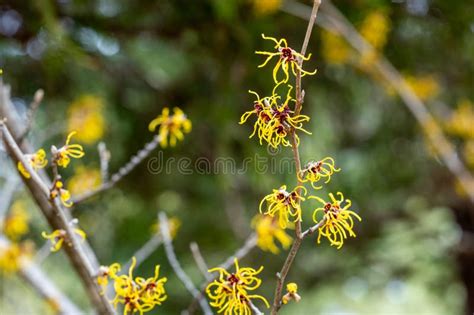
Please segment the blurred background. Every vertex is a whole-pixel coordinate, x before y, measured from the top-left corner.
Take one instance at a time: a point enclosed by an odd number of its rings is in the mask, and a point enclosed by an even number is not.
[[[154,1],[108,0],[61,0],[3,1],[0,5],[0,62],[4,82],[12,86],[13,103],[24,116],[37,88],[46,93],[37,113],[30,138],[37,147],[62,144],[69,130],[79,130],[76,140],[85,146],[86,157],[75,162],[62,174],[74,196],[101,184],[97,143],[104,140],[111,153],[110,171],[116,171],[152,137],[147,125],[166,106],[179,106],[193,122],[193,129],[177,147],[154,151],[151,157],[174,158],[207,159],[232,158],[239,167],[247,157],[268,156],[267,148],[249,137],[253,124],[237,125],[242,113],[252,109],[253,97],[247,91],[254,90],[265,96],[272,90],[271,68],[257,69],[263,59],[253,51],[273,49],[271,43],[261,40],[261,34],[287,38],[290,46],[300,49],[308,21],[289,13],[291,8],[310,10],[311,1],[246,0]],[[341,190],[364,220],[354,228],[358,238],[350,238],[339,251],[324,241],[318,246],[314,238],[305,242],[287,279],[299,283],[302,302],[288,304],[282,314],[408,314],[472,314],[474,310],[474,207],[461,186],[439,159],[411,113],[387,81],[373,69],[374,57],[359,55],[341,35],[316,27],[307,50],[313,54],[305,69],[319,72],[302,80],[306,95],[303,112],[312,118],[307,127],[314,135],[301,135],[301,153],[303,162],[331,155],[342,170],[319,195]],[[247,236],[262,197],[283,184],[295,185],[294,173],[256,171],[253,159],[247,171],[239,174],[231,171],[182,173],[173,164],[169,172],[151,173],[144,162],[112,189],[78,205],[75,213],[103,265],[125,261],[156,232],[157,211],[164,211],[180,223],[174,242],[179,260],[197,285],[204,281],[189,250],[189,243],[197,242],[210,267],[218,265],[240,247]],[[474,2],[425,0],[357,0],[332,2],[381,56],[389,60],[435,117],[468,169],[474,171]],[[54,314],[55,306],[41,299],[34,290],[4,266],[2,270],[0,308],[3,314]],[[10,241],[23,244],[33,254],[46,244],[40,233],[49,228],[27,192],[20,187],[16,192],[7,216],[19,215],[28,224],[22,233],[10,234]],[[191,298],[170,268],[161,246],[137,271],[137,275],[152,275],[155,264],[160,264],[167,281],[168,300],[150,313],[176,314],[189,305]],[[88,309],[88,300],[64,253],[50,254],[40,265],[55,282],[78,306]],[[276,273],[281,268],[287,252],[275,254],[256,248],[240,264],[257,268],[264,264],[263,286],[257,291],[272,300]],[[12,165],[1,151],[1,176],[10,177]],[[271,154],[277,160],[292,157],[290,148]],[[310,222],[313,204],[306,203],[304,223]],[[6,178],[0,178],[0,188],[6,185]]]

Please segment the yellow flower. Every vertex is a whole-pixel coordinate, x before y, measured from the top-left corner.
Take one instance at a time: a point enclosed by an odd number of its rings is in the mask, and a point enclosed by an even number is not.
[[[224,312],[225,315],[240,314],[251,315],[252,313],[249,303],[253,299],[260,299],[269,307],[268,301],[263,296],[255,294],[249,294],[249,291],[253,291],[261,285],[261,280],[255,276],[263,270],[263,266],[256,270],[250,267],[240,268],[237,259],[235,259],[235,272],[231,273],[220,267],[209,269],[208,272],[219,272],[219,278],[211,282],[206,288],[206,292],[210,300],[210,305],[218,309],[218,313]]]
[[[69,242],[69,240],[67,240],[67,236],[66,231],[62,229],[58,229],[49,234],[43,231],[42,233],[42,237],[46,239],[50,240],[51,244],[52,244],[51,248],[51,252],[57,252],[62,246],[64,242]],[[87,238],[85,232],[80,229],[76,228],[73,228],[74,232],[79,236],[80,236],[83,241]]]
[[[121,268],[120,264],[116,263],[111,264],[113,265],[107,266],[100,266],[99,271],[97,277],[97,282],[102,288],[102,293],[105,293],[109,280],[109,278],[115,278],[117,274],[120,270]]]
[[[311,53],[306,57],[292,49],[293,48],[288,47],[286,39],[282,39],[278,40],[273,37],[268,37],[262,34],[263,39],[274,41],[275,45],[276,52],[256,51],[256,54],[268,56],[262,64],[258,66],[259,68],[263,67],[271,60],[276,56],[279,59],[273,69],[273,79],[276,84],[288,82],[290,69],[292,73],[296,76],[299,71],[301,74],[301,76],[309,75],[313,75],[318,71],[309,72],[302,69],[299,63],[301,59],[301,61],[306,61],[310,59]],[[283,79],[279,80],[277,78],[280,67],[283,71],[284,75]]]
[[[297,284],[295,283],[288,283],[286,287],[287,291],[287,292],[282,298],[282,302],[283,304],[287,304],[289,301],[294,300],[295,302],[299,302],[301,299],[301,298],[297,292],[298,288]]]
[[[265,215],[257,215],[252,221],[252,225],[254,226],[257,236],[257,246],[261,249],[265,251],[269,251],[274,254],[278,254],[280,251],[275,242],[277,239],[286,251],[292,243],[292,239],[278,224],[275,219],[269,216]]]
[[[60,199],[62,203],[65,207],[71,207],[73,203],[73,202],[69,200],[71,199],[71,195],[69,191],[63,188],[63,184],[61,180],[56,180],[53,187],[50,192],[50,198],[53,199],[57,197],[59,194]]]
[[[352,53],[351,49],[344,39],[340,36],[332,32],[327,31],[323,31],[321,39],[322,39],[322,56],[328,63],[333,64],[343,64],[349,61]]]
[[[339,192],[337,194],[340,198],[338,201],[331,192],[329,195],[331,202],[327,202],[321,198],[314,196],[310,196],[309,198],[315,199],[323,204],[323,206],[316,208],[313,214],[313,222],[318,223],[317,215],[321,210],[324,214],[323,217],[326,221],[324,225],[320,227],[317,242],[320,243],[321,236],[326,237],[330,242],[332,246],[337,246],[338,250],[341,248],[345,239],[349,236],[355,237],[356,235],[353,230],[354,222],[352,216],[356,217],[360,222],[361,220],[360,215],[349,209],[351,206],[351,201],[348,199],[344,199],[343,193]],[[344,207],[341,203],[345,203]]]
[[[300,178],[301,181],[304,182],[310,181],[311,184],[314,189],[320,189],[323,187],[314,185],[319,182],[320,179],[325,179],[325,183],[329,182],[334,172],[338,172],[341,170],[337,168],[336,169],[334,159],[328,157],[316,162],[312,162],[308,163],[305,169],[303,169]]]
[[[118,304],[124,305],[124,314],[139,312],[139,314],[152,310],[157,305],[161,305],[167,298],[164,286],[164,282],[168,281],[166,277],[159,279],[159,271],[160,267],[158,264],[155,268],[155,273],[154,277],[146,279],[139,277],[133,278],[133,270],[136,264],[136,260],[133,256],[131,265],[128,274],[120,275],[115,274],[110,276],[114,281],[115,296],[112,302],[116,308]]]
[[[264,15],[273,13],[277,11],[281,6],[281,0],[252,0],[254,12],[258,15]]]
[[[252,114],[257,115],[257,120],[254,125],[253,133],[248,137],[251,138],[257,133],[261,145],[264,140],[273,148],[277,148],[280,144],[284,146],[291,146],[291,144],[286,138],[291,129],[299,130],[308,134],[312,134],[302,127],[304,122],[307,122],[311,119],[305,115],[294,115],[294,111],[290,110],[290,103],[295,101],[291,96],[292,87],[288,85],[289,89],[285,101],[279,105],[278,100],[281,98],[275,92],[279,85],[278,83],[273,92],[272,96],[268,97],[260,98],[256,92],[248,91],[258,97],[254,104],[254,110],[246,112],[242,115],[239,124],[245,123]],[[296,144],[299,145],[299,138],[296,134]]]
[[[68,184],[69,190],[72,195],[80,195],[84,193],[99,187],[101,184],[101,173],[99,169],[91,168],[87,168],[81,165],[75,169],[75,173],[73,177],[69,180]]]
[[[273,218],[278,214],[278,221],[279,225],[282,229],[286,229],[290,220],[290,216],[294,222],[301,221],[301,211],[302,213],[300,202],[305,200],[304,195],[306,195],[307,191],[305,187],[301,186],[296,187],[292,192],[287,192],[285,184],[278,189],[274,189],[272,193],[264,197],[260,203],[259,208],[260,212]],[[265,211],[264,208],[265,202],[267,204]]]
[[[385,45],[387,41],[387,36],[390,30],[391,26],[390,20],[385,13],[379,10],[377,10],[372,12],[368,15],[364,19],[360,28],[360,32],[366,41],[370,44],[377,50],[382,50]]]
[[[29,217],[26,212],[25,206],[23,201],[19,200],[15,201],[11,208],[11,210],[8,216],[7,215],[3,224],[3,232],[10,240],[16,241],[29,231],[28,223]]]
[[[474,107],[473,103],[468,100],[463,100],[458,103],[456,110],[454,111],[446,124],[446,128],[448,132],[459,137],[470,139],[474,139]]]
[[[92,144],[98,141],[104,135],[105,124],[102,112],[103,106],[103,102],[101,98],[93,95],[85,95],[80,97],[71,104],[68,110],[68,128],[69,132],[76,130],[81,130],[81,133],[77,135],[77,139],[81,142],[88,144]]]
[[[52,151],[55,157],[54,157],[56,164],[65,168],[70,164],[70,158],[82,158],[85,154],[81,145],[77,144],[70,144],[71,137],[78,132],[72,131],[68,136],[65,145],[59,149],[54,146],[52,147]]]
[[[21,247],[16,243],[7,244],[3,242],[0,246],[0,271],[2,271],[2,274],[7,274],[16,272],[19,269],[21,253]]]
[[[189,133],[192,128],[192,123],[187,117],[182,110],[176,107],[174,109],[174,114],[172,115],[169,114],[169,108],[166,107],[162,110],[162,114],[156,117],[149,125],[149,129],[151,132],[155,131],[156,127],[160,126],[159,130],[160,144],[163,148],[168,146],[168,135],[169,137],[170,146],[174,147],[178,140],[182,141],[184,137],[184,133]]]
[[[434,97],[439,93],[440,87],[438,82],[435,77],[431,75],[415,76],[410,75],[406,75],[404,78],[407,84],[411,87],[414,92],[421,100],[425,101]]]
[[[44,149],[39,149],[36,153],[32,154],[25,154],[25,158],[33,169],[33,170],[37,170],[45,167],[48,163],[48,162],[46,158],[46,154]],[[23,164],[19,161],[17,165],[17,167],[21,174],[26,178],[30,178],[31,176]]]

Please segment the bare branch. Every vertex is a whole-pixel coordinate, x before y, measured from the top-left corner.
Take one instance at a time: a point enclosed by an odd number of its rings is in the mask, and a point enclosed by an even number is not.
[[[191,294],[195,299],[199,299],[199,303],[203,312],[207,315],[212,314],[212,312],[208,304],[206,299],[200,298],[201,293],[197,289],[190,278],[184,271],[181,266],[178,260],[174,251],[170,235],[168,221],[167,217],[165,213],[162,212],[159,214],[160,228],[165,248],[166,255],[170,264],[174,271],[177,276]]]
[[[148,157],[155,148],[159,145],[160,141],[160,137],[156,134],[151,142],[146,143],[144,147],[140,150],[133,156],[130,158],[129,162],[119,169],[116,173],[111,176],[110,180],[102,183],[99,187],[95,189],[85,193],[73,199],[74,204],[80,203],[96,195],[113,187],[121,180],[139,165],[144,159]]]
[[[205,280],[209,282],[211,278],[211,276],[208,271],[208,267],[201,253],[198,245],[195,241],[190,244],[190,249],[192,253],[194,259],[198,268],[202,274],[204,276]]]
[[[31,130],[34,122],[34,118],[37,111],[43,99],[44,95],[44,90],[40,89],[36,91],[34,95],[33,100],[30,105],[29,109],[27,113],[27,119],[25,128],[21,135],[19,137],[19,141],[21,144],[21,142],[28,134]]]
[[[109,175],[109,163],[111,155],[109,150],[108,152],[105,142],[100,142],[98,145],[98,149],[100,161],[101,178],[101,182],[103,183],[108,181]]]

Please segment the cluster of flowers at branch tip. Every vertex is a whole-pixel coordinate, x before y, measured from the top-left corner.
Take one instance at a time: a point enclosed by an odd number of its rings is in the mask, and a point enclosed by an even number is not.
[[[237,258],[234,260],[235,272],[231,273],[220,267],[209,269],[208,272],[218,272],[219,274],[218,278],[212,281],[206,288],[206,293],[210,300],[210,305],[218,309],[218,313],[223,313],[226,315],[240,314],[244,315],[248,315],[252,314],[251,305],[253,299],[258,299],[264,302],[267,307],[269,307],[268,301],[263,296],[256,294],[251,294],[250,291],[256,290],[261,284],[261,279],[257,278],[257,275],[263,270],[263,266],[257,270],[247,267],[240,268]]]
[[[160,265],[155,266],[155,272],[154,276],[146,279],[141,277],[133,277],[133,270],[136,265],[136,258],[132,257],[132,263],[127,274],[117,275],[121,268],[120,264],[115,263],[107,267],[101,266],[98,273],[97,282],[103,289],[102,295],[104,294],[110,279],[113,283],[115,297],[110,301],[116,309],[119,303],[123,305],[123,315],[138,313],[142,314],[149,311],[162,304],[167,298],[166,292],[164,286],[167,280],[166,277],[159,278]]]
[[[63,244],[65,243],[69,245],[71,244],[66,231],[62,229],[58,229],[49,234],[43,231],[41,236],[45,239],[49,240],[51,243],[51,252],[55,252],[59,251],[62,247]],[[78,228],[74,228],[73,230],[75,234],[77,234],[81,239],[83,242],[86,238],[86,233],[82,230]]]
[[[149,127],[149,131],[154,132],[159,125],[158,135],[160,139],[160,144],[162,148],[167,147],[169,142],[170,146],[174,147],[178,140],[182,141],[185,133],[189,133],[192,128],[192,123],[187,117],[182,110],[177,107],[173,108],[173,113],[171,116],[169,108],[165,107],[160,115],[150,122]]]
[[[252,222],[253,227],[254,226],[257,237],[257,246],[264,251],[269,251],[274,254],[278,254],[280,250],[276,244],[276,240],[281,244],[282,249],[288,249],[292,243],[292,239],[278,223],[275,219],[268,215],[256,215]]]
[[[292,282],[293,283],[288,283],[286,287],[287,292],[282,298],[282,303],[284,304],[288,304],[290,301],[295,300],[293,301],[298,302],[301,300],[301,296],[297,293],[298,289],[298,288],[297,284]]]
[[[261,98],[255,91],[248,91],[258,98],[254,101],[254,109],[250,111],[246,112],[242,115],[239,123],[242,124],[246,122],[251,115],[255,114],[257,117],[254,127],[253,133],[248,137],[251,138],[257,133],[261,145],[264,140],[273,148],[277,148],[280,144],[284,146],[291,146],[290,142],[287,137],[291,129],[299,130],[308,134],[312,134],[302,127],[304,122],[307,122],[311,119],[305,115],[295,115],[289,104],[296,101],[291,97],[292,87],[288,84],[288,92],[284,102],[279,102],[280,96],[275,92],[280,83],[275,86],[272,96]],[[299,138],[296,134],[297,143],[299,143]]]
[[[286,39],[283,38],[279,40],[273,37],[268,37],[262,34],[262,39],[273,41],[275,44],[274,49],[277,50],[273,52],[263,51],[256,51],[256,54],[267,56],[265,61],[257,67],[261,68],[268,64],[273,58],[273,57],[277,57],[278,60],[273,69],[273,79],[276,84],[283,82],[285,83],[288,82],[290,75],[290,70],[296,77],[298,72],[303,76],[308,75],[313,75],[318,71],[309,72],[302,69],[301,64],[302,61],[307,61],[311,58],[311,54],[305,56],[295,51],[295,50],[288,46]],[[278,79],[278,73],[280,69],[282,70],[284,75],[283,79]]]

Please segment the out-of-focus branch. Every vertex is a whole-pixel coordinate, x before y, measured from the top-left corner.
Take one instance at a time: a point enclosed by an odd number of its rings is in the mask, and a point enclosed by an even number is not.
[[[109,150],[108,152],[105,142],[100,142],[98,145],[98,149],[100,161],[101,178],[101,182],[103,183],[108,181],[109,175],[109,163],[111,155]]]
[[[459,157],[454,147],[450,142],[433,116],[428,110],[424,104],[405,81],[397,69],[383,56],[378,55],[373,62],[373,66],[382,76],[385,80],[391,84],[409,110],[413,115],[424,131],[428,139],[445,165],[455,178],[459,181],[463,188],[467,193],[471,202],[474,203],[474,179]],[[344,37],[351,46],[362,55],[371,54],[375,52],[374,48],[368,43],[364,39],[355,28],[339,10],[328,0],[324,2],[321,8],[321,17],[317,23],[327,30],[337,33]],[[293,1],[286,1],[281,9],[290,14],[306,19],[310,8],[306,5]]]
[[[136,259],[136,268],[152,255],[153,252],[163,243],[162,238],[160,234],[154,234],[147,242],[134,253],[133,257],[137,258]],[[131,265],[132,261],[131,259],[124,265],[123,269],[128,270]]]
[[[18,275],[24,280],[32,286],[38,293],[42,297],[46,300],[54,302],[58,308],[58,312],[61,314],[75,315],[84,313],[65,295],[61,292],[43,271],[35,264],[27,259],[20,257]],[[0,246],[11,246],[10,240],[0,234]]]
[[[167,217],[164,212],[159,213],[160,229],[162,235],[165,248],[166,255],[170,264],[174,271],[177,276],[194,298],[198,300],[200,293],[195,286],[192,281],[182,268],[178,260],[174,251],[172,243],[170,234],[168,221]],[[208,304],[206,299],[199,299],[199,303],[203,312],[207,315],[212,314],[212,312]]]
[[[21,144],[21,142],[28,134],[31,130],[34,122],[34,118],[44,96],[44,90],[40,89],[36,91],[34,95],[33,100],[30,105],[29,109],[27,113],[27,118],[26,125],[23,132],[22,133],[19,137],[19,141]]]
[[[198,245],[195,241],[190,244],[190,249],[192,253],[194,259],[198,268],[204,277],[206,281],[210,281],[211,277],[208,271],[208,267],[201,253]]]
[[[5,215],[11,204],[14,195],[18,188],[20,182],[17,176],[12,176],[7,179],[3,188],[0,195],[0,231],[2,227],[5,217]]]
[[[74,204],[80,203],[96,195],[113,187],[121,180],[139,165],[144,159],[148,157],[155,148],[159,146],[160,140],[159,135],[155,135],[151,142],[146,143],[144,147],[140,150],[133,156],[131,158],[128,163],[119,169],[116,173],[111,176],[110,180],[102,183],[99,187],[95,189],[85,193],[73,199]]]
[[[15,164],[21,162],[32,177],[29,179],[22,178],[24,182],[29,189],[33,197],[47,219],[52,229],[63,229],[66,233],[68,242],[64,249],[82,281],[93,304],[101,314],[115,314],[110,304],[104,296],[100,294],[100,289],[95,280],[94,276],[97,270],[94,266],[97,262],[95,257],[95,264],[87,258],[92,256],[92,252],[86,253],[85,249],[81,244],[69,223],[71,220],[68,216],[66,210],[59,204],[57,199],[49,200],[49,189],[36,172],[32,168],[21,151],[10,132],[4,121],[0,121],[0,129],[2,136],[3,142],[12,160]]]

